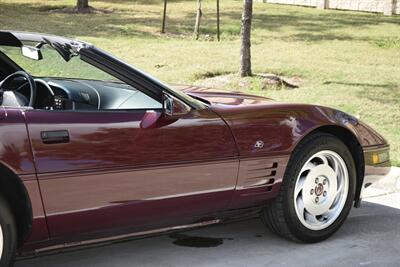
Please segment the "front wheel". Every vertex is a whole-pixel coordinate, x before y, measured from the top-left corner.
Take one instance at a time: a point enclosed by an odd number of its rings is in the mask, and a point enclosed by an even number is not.
[[[294,151],[287,167],[279,195],[263,212],[262,216],[269,229],[286,238],[311,243],[321,241],[327,238],[339,229],[347,217],[354,199],[356,178],[355,164],[351,153],[345,144],[337,138],[329,134],[319,133],[306,138]]]
[[[14,259],[16,250],[16,246],[17,238],[16,229],[13,217],[11,212],[7,203],[4,199],[0,197],[0,267],[8,267],[13,266]]]

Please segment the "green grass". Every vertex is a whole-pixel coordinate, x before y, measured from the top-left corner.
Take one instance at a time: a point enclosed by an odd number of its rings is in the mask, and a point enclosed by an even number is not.
[[[253,71],[257,73],[274,73],[287,76],[296,76],[301,78],[301,88],[292,90],[282,90],[272,89],[261,91],[256,77],[250,82],[247,90],[257,94],[265,95],[283,101],[313,103],[341,109],[359,117],[383,134],[391,142],[393,164],[400,166],[400,47],[399,43],[400,23],[400,16],[387,17],[377,14],[360,13],[329,10],[320,10],[300,7],[254,3],[254,29],[252,33]],[[242,0],[229,0],[221,2],[222,18],[222,42],[215,42],[215,1],[209,0],[205,1],[201,40],[195,41],[191,38],[196,6],[195,1],[170,1],[168,15],[167,35],[160,35],[162,0],[105,0],[91,1],[92,6],[99,9],[109,11],[105,13],[81,15],[49,12],[50,9],[72,6],[76,0],[0,0],[0,28],[44,32],[76,37],[90,42],[145,70],[167,82],[182,83],[195,83],[198,79],[217,73],[223,74],[237,72],[239,59],[239,37]]]

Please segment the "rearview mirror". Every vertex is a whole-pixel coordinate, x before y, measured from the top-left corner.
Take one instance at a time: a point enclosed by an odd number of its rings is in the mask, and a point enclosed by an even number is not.
[[[186,104],[177,98],[166,93],[164,93],[163,98],[163,113],[166,115],[170,117],[177,117],[185,115],[190,112],[191,108]]]
[[[40,49],[34,47],[28,46],[24,46],[20,49],[22,50],[22,55],[28,58],[35,60],[41,60],[43,57],[41,52]]]

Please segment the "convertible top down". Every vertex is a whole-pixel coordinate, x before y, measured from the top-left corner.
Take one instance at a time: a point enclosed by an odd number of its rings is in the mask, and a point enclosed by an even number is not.
[[[11,266],[16,254],[23,255],[73,246],[146,235],[216,223],[251,213],[259,214],[269,229],[285,238],[307,242],[318,242],[327,238],[340,228],[353,205],[360,206],[362,189],[386,175],[390,167],[389,146],[384,138],[370,127],[353,116],[331,108],[315,105],[280,103],[267,98],[235,92],[181,85],[169,86],[88,43],[61,37],[31,33],[0,31],[0,266]]]

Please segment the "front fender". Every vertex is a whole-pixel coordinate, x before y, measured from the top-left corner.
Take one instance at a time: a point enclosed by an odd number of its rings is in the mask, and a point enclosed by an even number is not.
[[[374,145],[385,141],[382,137],[363,123],[358,121],[356,118],[343,112],[330,108],[312,105],[271,103],[266,105],[257,105],[241,107],[231,107],[220,105],[213,106],[212,109],[222,116],[222,117],[230,127],[235,138],[238,150],[241,157],[256,157],[266,155],[285,155],[290,154],[301,140],[310,133],[322,127],[333,126],[342,128],[352,133],[358,141],[361,146]],[[265,145],[261,148],[255,145],[258,141],[262,141]]]
[[[237,199],[246,199],[245,203],[253,203],[253,199],[257,198],[259,203],[276,196],[283,178],[287,164],[294,149],[303,139],[314,131],[323,130],[335,134],[347,144],[355,157],[357,172],[357,188],[355,200],[359,204],[361,188],[364,183],[365,163],[365,155],[364,150],[368,148],[386,144],[386,140],[370,127],[356,118],[341,111],[326,107],[311,105],[269,103],[265,105],[257,105],[234,107],[219,105],[212,106],[212,109],[222,117],[230,127],[236,142],[240,158],[240,171],[237,183]],[[262,170],[262,168],[271,170],[270,180],[265,180],[260,173],[260,179],[255,179],[251,176],[257,170]],[[263,142],[263,146],[258,145]]]

